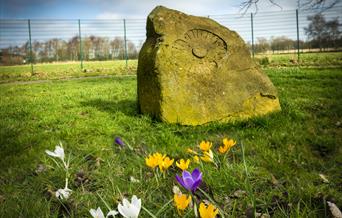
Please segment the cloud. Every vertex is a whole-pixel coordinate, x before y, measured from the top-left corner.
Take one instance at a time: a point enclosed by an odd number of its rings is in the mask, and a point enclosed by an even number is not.
[[[97,15],[96,14],[96,19],[121,19],[123,18],[122,14],[111,12],[104,12],[102,13],[101,13]]]
[[[123,0],[110,1],[106,0],[99,2],[96,0],[87,0],[89,4],[94,4],[98,3],[96,7],[100,7],[103,12],[97,15],[96,18],[100,19],[109,18],[115,19],[118,18],[145,18],[156,6],[161,5],[172,9],[179,10],[186,13],[195,15],[204,16],[215,14],[222,14],[237,13],[239,6],[239,2],[227,2],[227,0],[197,0],[196,2],[192,1],[182,0],[175,0],[171,1],[167,0],[142,0],[134,2],[134,5],[131,1]]]

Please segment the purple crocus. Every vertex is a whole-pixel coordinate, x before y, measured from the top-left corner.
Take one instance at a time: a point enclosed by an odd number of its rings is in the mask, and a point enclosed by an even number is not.
[[[122,147],[126,146],[125,145],[121,138],[120,137],[116,137],[115,139],[115,143],[121,146]]]
[[[182,177],[176,175],[176,179],[180,185],[181,185],[186,189],[192,192],[195,192],[197,188],[198,188],[202,181],[202,174],[198,168],[195,168],[191,174],[187,171],[185,169],[182,173]]]

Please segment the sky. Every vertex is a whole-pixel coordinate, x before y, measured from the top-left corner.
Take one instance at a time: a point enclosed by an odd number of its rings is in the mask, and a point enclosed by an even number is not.
[[[140,45],[145,39],[145,33],[146,17],[155,6],[162,5],[189,14],[201,16],[208,16],[223,25],[237,32],[247,43],[252,41],[250,13],[257,12],[253,6],[246,14],[242,15],[240,5],[243,0],[145,0],[30,0],[0,0],[0,48],[11,46],[21,45],[28,40],[28,19],[31,19],[31,31],[32,41],[46,41],[52,38],[59,38],[67,41],[73,37],[79,34],[78,19],[81,19],[81,32],[82,37],[94,35],[112,39],[118,36],[123,38],[123,19],[126,19],[127,38],[135,43],[135,45]],[[297,36],[296,25],[296,15],[297,1],[307,1],[305,0],[274,0],[281,8],[269,2],[271,0],[259,0],[258,7],[258,11],[254,16],[254,41],[261,37],[269,39],[275,36],[285,36],[295,40]],[[299,11],[299,38],[305,41],[306,37],[304,30],[308,23],[307,17],[317,12],[312,11]],[[342,24],[342,0],[338,0],[338,4],[333,8],[324,12],[327,20],[333,19],[337,16]],[[9,19],[20,19],[18,20],[7,20]],[[329,2],[335,0],[325,0]]]
[[[2,0],[1,3],[0,19],[16,18],[31,19],[114,19],[145,18],[152,9],[158,5],[162,5],[174,9],[182,11],[189,14],[207,16],[205,15],[230,14],[239,13],[240,7],[242,0],[156,0],[73,0]],[[295,9],[297,6],[297,0],[276,0],[274,1],[283,7],[280,8],[266,0],[260,0],[258,6],[260,11],[278,11]],[[255,8],[251,8],[252,12]]]

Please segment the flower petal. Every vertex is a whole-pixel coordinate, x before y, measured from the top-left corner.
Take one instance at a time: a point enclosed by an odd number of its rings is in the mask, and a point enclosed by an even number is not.
[[[196,181],[200,178],[202,178],[202,174],[198,168],[195,168],[192,173],[191,175],[194,181]]]
[[[62,159],[63,161],[64,159],[64,155],[65,157],[64,152],[64,151],[63,147],[59,146],[56,146],[55,149],[54,153],[58,155],[58,157]]]
[[[57,157],[59,156],[55,153],[51,151],[47,150],[44,151],[50,156]]]
[[[199,180],[195,181],[193,185],[191,190],[192,192],[196,191],[196,190],[200,185],[202,181],[200,178]]]
[[[111,216],[114,217],[118,214],[118,211],[114,210],[112,210],[108,212],[106,216],[107,217]]]
[[[116,137],[115,139],[115,143],[123,147],[125,145],[121,138],[120,137]]]
[[[138,214],[140,212],[141,204],[141,199],[138,199],[136,195],[133,195],[131,200],[131,204],[135,206],[138,210]]]
[[[125,197],[122,202],[123,203],[123,207],[129,208],[131,204],[130,203]]]
[[[189,191],[192,190],[193,184],[194,186],[194,180],[190,177],[186,177],[188,178],[184,178],[185,188],[189,190]]]
[[[92,217],[96,217],[97,213],[96,215],[96,210],[94,209],[90,209],[89,211]]]
[[[127,218],[129,216],[126,216],[126,209],[120,202],[118,205],[118,210],[119,212],[122,216]]]
[[[98,207],[96,213],[97,213],[97,217],[95,218],[104,218],[104,215],[100,207]]]
[[[185,189],[185,184],[183,180],[180,176],[176,175],[176,179],[180,185],[182,185]]]
[[[190,174],[191,173],[185,170],[182,172],[183,181],[185,178],[192,178],[192,175]]]

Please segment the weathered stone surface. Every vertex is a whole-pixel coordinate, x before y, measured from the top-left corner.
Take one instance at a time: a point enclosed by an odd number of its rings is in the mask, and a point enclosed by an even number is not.
[[[147,38],[139,54],[138,69],[138,102],[140,111],[167,122],[188,125],[197,125],[215,121],[232,121],[265,114],[274,111],[280,110],[279,102],[275,88],[269,79],[256,65],[251,58],[249,50],[239,35],[214,21],[208,18],[192,16],[173,10],[158,5],[149,15],[147,19]]]

